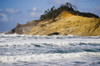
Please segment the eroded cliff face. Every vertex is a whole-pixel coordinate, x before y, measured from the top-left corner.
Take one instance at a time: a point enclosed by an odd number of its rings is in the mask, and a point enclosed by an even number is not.
[[[17,24],[17,25],[14,29],[10,30],[7,34],[11,34],[15,33],[20,34],[27,34],[33,27],[37,26],[37,25],[39,22],[39,20],[34,20],[36,21],[28,22],[27,23],[23,25],[24,24]]]
[[[28,22],[27,24],[23,25],[18,24],[17,27],[16,27],[12,30],[7,33],[16,33],[20,34],[35,35],[70,35],[68,34],[83,36],[100,36],[100,19],[96,18],[91,18],[85,17],[74,15],[65,11],[63,11],[55,20],[54,22],[52,19],[40,21],[38,20],[39,21]]]
[[[28,33],[26,34],[31,35],[66,35],[70,34],[82,36],[98,36],[99,35],[100,37],[100,19],[94,18],[90,18],[79,16],[73,15],[65,11],[64,11],[55,19],[57,20],[53,22],[49,20],[49,21],[40,22],[37,26],[33,27],[31,31]]]

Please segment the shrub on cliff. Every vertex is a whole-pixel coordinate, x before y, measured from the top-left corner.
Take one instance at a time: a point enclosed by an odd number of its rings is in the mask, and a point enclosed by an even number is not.
[[[41,15],[40,20],[51,19],[55,20],[55,19],[62,11],[66,11],[75,15],[77,15],[87,17],[93,17],[98,18],[100,17],[94,14],[90,13],[79,12],[76,7],[77,6],[71,5],[73,4],[66,2],[68,3],[63,4],[58,8],[56,10],[55,6],[51,7],[50,11],[49,9],[45,11],[43,15]]]

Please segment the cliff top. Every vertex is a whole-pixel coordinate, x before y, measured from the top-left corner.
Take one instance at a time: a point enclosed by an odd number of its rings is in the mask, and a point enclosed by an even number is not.
[[[68,35],[70,34],[82,36],[100,36],[100,20],[98,16],[94,14],[90,13],[79,12],[76,8],[75,10],[75,6],[74,6],[69,3],[64,4],[66,5],[62,5],[58,8],[57,9],[53,7],[49,10],[45,11],[46,12],[42,15],[41,16],[40,20],[36,20],[31,22],[27,22],[26,24],[22,25],[18,24],[18,26],[14,28],[14,29],[9,32],[10,33],[26,34],[31,35]]]
[[[66,11],[74,15],[76,15],[86,17],[91,17],[98,18],[100,17],[92,13],[79,12],[77,9],[77,7],[73,5],[72,4],[67,2],[67,3],[61,5],[60,7],[56,8],[54,7],[56,6],[51,7],[51,9],[46,10],[42,16],[41,14],[40,20],[53,19],[54,21],[56,17],[57,18],[59,15],[60,14],[64,11]],[[64,14],[63,13],[63,15],[64,15]]]
[[[86,17],[75,15],[72,14],[66,11],[64,11],[60,14],[59,15],[56,19],[56,21],[52,21],[48,20],[50,21],[46,20],[48,21],[45,20],[44,22],[40,22],[37,26],[33,27],[32,30],[27,34],[30,35],[50,35],[55,34],[62,35],[66,35],[70,34],[84,36],[89,36],[93,35],[91,36],[100,35],[100,19],[92,17],[93,18]],[[50,23],[51,22],[53,23]]]

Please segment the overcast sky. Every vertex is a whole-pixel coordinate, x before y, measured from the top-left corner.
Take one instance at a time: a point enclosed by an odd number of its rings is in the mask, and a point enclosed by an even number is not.
[[[78,10],[82,12],[90,12],[98,15],[99,17],[100,15],[100,0],[0,0],[0,32],[5,32],[9,31],[9,30],[14,28],[16,25],[16,23],[24,24],[28,21],[36,20],[40,18],[40,15],[44,13],[44,11],[52,7],[52,6],[56,6],[56,7],[60,6],[60,5],[65,3],[68,2],[72,3],[73,5],[77,6]]]

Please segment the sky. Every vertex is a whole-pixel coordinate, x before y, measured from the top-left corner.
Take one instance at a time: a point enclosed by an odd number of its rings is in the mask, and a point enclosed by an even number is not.
[[[37,20],[41,17],[39,16],[43,14],[45,10],[49,9],[53,6],[58,7],[62,4],[67,3],[65,2],[69,2],[77,7],[78,10],[82,12],[88,12],[93,13],[99,16],[100,16],[100,0],[0,0],[0,32],[6,32],[12,29],[16,26],[17,23],[24,24],[27,22],[34,20]]]

